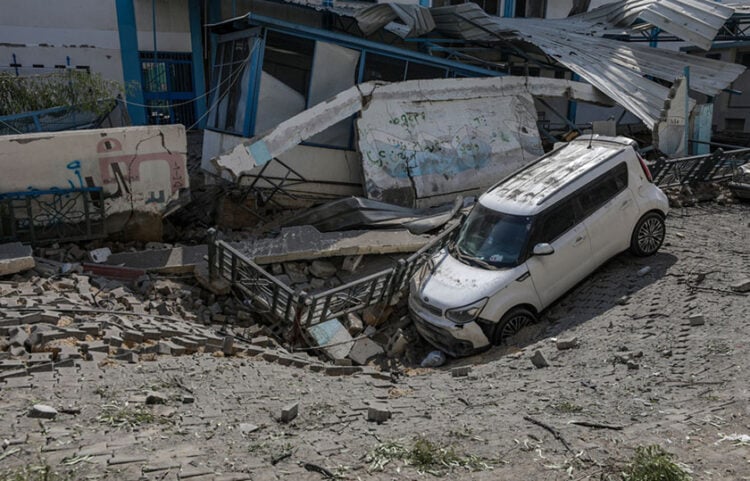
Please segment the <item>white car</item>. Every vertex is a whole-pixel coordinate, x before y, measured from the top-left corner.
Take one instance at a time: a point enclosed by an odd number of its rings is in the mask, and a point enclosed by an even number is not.
[[[637,256],[648,256],[657,252],[663,242],[668,202],[666,195],[653,183],[647,166],[634,149],[635,141],[620,137],[591,136],[563,144],[497,184],[482,195],[464,222],[454,242],[431,258],[411,279],[409,309],[418,330],[427,341],[451,356],[469,355],[498,343],[536,321],[543,310],[613,256],[629,248]]]

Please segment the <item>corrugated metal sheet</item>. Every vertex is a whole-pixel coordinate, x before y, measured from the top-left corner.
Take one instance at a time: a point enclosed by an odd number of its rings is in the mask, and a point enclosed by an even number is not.
[[[419,36],[431,31],[436,27],[428,8],[419,5],[387,3],[373,6],[358,12],[355,16],[359,27],[365,35],[369,35],[383,27],[403,38]]]
[[[632,26],[636,19],[642,20],[705,50],[710,50],[713,39],[724,24],[734,13],[734,9],[728,6],[714,1],[699,0],[623,0],[618,2],[607,4],[571,18],[579,22],[626,27]]]
[[[645,77],[650,76],[671,82],[683,75],[684,67],[690,67],[691,89],[713,96],[728,86],[745,70],[743,66],[665,50],[603,38],[593,35],[582,27],[581,19],[541,19],[503,18],[490,16],[473,3],[432,9],[438,31],[468,39],[490,41],[502,37],[513,37],[539,47],[543,52],[579,75],[637,116],[652,129],[660,119],[663,102],[667,97],[669,89]]]

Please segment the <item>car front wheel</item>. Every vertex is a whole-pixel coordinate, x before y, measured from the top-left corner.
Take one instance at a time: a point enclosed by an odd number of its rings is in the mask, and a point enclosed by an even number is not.
[[[662,245],[665,235],[665,223],[664,218],[660,213],[654,212],[649,212],[642,217],[637,223],[632,234],[630,251],[635,255],[644,257],[652,255],[656,253]]]
[[[524,328],[535,323],[537,319],[533,312],[523,307],[516,307],[507,312],[500,320],[495,327],[492,340],[495,345],[499,344],[505,340],[515,335]]]

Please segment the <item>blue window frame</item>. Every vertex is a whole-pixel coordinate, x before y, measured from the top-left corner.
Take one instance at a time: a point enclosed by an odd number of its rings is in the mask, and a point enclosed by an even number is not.
[[[192,64],[192,54],[180,52],[157,52],[154,59],[154,52],[139,52],[141,68],[141,82],[144,101],[146,105],[147,123],[152,124],[169,124],[180,123],[188,127],[192,126],[196,119],[194,102],[195,94],[193,85]]]

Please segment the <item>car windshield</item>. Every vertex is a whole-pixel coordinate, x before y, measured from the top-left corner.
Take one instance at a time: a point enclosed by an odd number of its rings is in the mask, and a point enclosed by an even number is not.
[[[462,227],[453,250],[454,254],[459,260],[484,267],[514,267],[521,261],[531,228],[532,217],[511,215],[492,210],[477,203]]]

